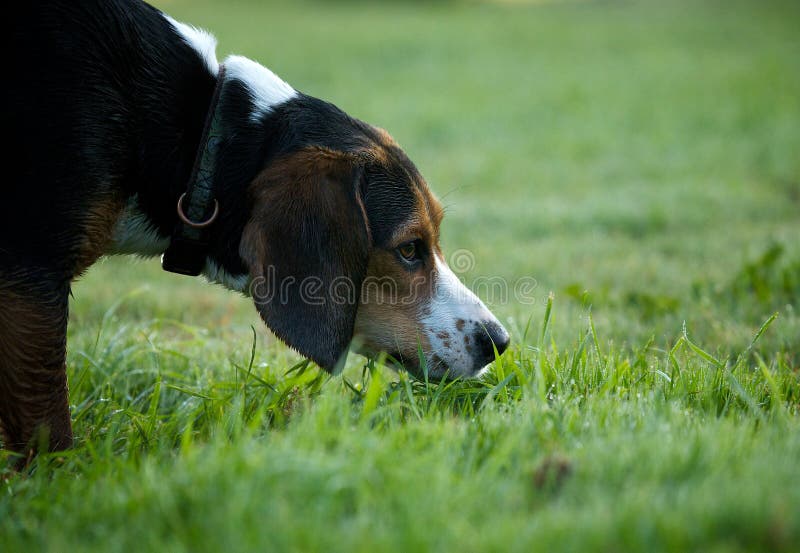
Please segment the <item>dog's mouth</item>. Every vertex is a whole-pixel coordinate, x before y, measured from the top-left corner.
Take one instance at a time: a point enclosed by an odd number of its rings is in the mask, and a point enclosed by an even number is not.
[[[420,369],[419,355],[412,356],[404,355],[398,350],[389,350],[373,347],[363,342],[355,341],[350,345],[353,352],[372,360],[378,360],[386,366],[398,371],[404,370],[417,379],[424,379],[424,371]]]
[[[404,370],[418,380],[424,380],[426,377],[426,372],[430,375],[424,358],[421,360],[419,355],[413,357],[405,356],[398,351],[387,354],[387,360],[392,367],[397,370]]]
[[[411,375],[414,379],[421,381],[432,380],[445,380],[449,381],[457,379],[461,375],[453,374],[445,361],[435,354],[428,356],[417,353],[413,356],[403,354],[397,350],[386,352],[382,354],[362,349],[355,352],[372,359],[381,358],[386,366],[398,371],[404,371]]]
[[[508,335],[498,324],[496,329],[486,326],[496,334],[497,339],[481,326],[481,333],[469,334],[469,339],[463,339],[469,347],[463,352],[445,349],[440,351],[436,348],[427,349],[418,344],[416,348],[403,348],[401,344],[396,344],[392,347],[381,346],[362,336],[355,336],[351,344],[351,351],[382,363],[393,370],[406,372],[419,381],[432,381],[480,378],[495,359],[496,353],[502,354],[508,344]],[[454,340],[448,337],[444,345]]]

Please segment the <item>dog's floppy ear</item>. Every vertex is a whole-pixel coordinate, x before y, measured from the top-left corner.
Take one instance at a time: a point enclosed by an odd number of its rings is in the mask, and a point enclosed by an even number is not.
[[[283,341],[327,370],[333,370],[342,359],[352,338],[361,287],[366,271],[371,239],[361,193],[363,173],[354,155],[318,148],[307,148],[275,161],[252,182],[249,196],[253,203],[252,215],[242,235],[240,255],[249,266],[253,283],[250,290],[255,304],[267,326]]]

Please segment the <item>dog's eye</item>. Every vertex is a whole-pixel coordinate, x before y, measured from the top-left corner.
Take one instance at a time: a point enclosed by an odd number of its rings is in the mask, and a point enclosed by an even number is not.
[[[396,250],[403,259],[407,261],[412,262],[419,259],[419,254],[416,241],[412,241],[403,244],[399,246]]]

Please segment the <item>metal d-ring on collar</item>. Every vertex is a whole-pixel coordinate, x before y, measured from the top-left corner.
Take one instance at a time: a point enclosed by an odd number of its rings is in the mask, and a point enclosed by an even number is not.
[[[206,220],[199,222],[190,220],[184,212],[182,203],[187,193],[183,192],[179,198],[177,204],[177,213],[180,220],[185,224],[193,228],[205,228],[212,224],[216,219],[219,213],[219,206],[218,201],[214,198],[214,212]]]
[[[224,123],[221,111],[221,91],[225,83],[225,66],[220,64],[216,87],[213,94],[196,158],[186,190],[178,199],[176,206],[177,219],[169,246],[162,257],[162,268],[167,271],[194,276],[199,275],[205,266],[208,251],[209,237],[209,228],[216,220],[219,214],[219,203],[215,197],[214,185],[218,154],[224,138]]]

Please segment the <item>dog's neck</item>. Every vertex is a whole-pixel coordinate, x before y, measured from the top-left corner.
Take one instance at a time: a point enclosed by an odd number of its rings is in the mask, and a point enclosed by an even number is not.
[[[202,138],[203,128],[216,86],[219,66],[214,53],[215,41],[211,35],[165,16],[174,32],[172,40],[164,44],[157,63],[152,63],[141,75],[150,82],[137,82],[137,89],[147,91],[135,99],[140,117],[135,177],[127,188],[127,204],[115,228],[111,253],[130,253],[145,256],[159,256],[168,248],[177,217],[176,206],[178,197],[185,191]],[[214,190],[221,212],[210,233],[209,251],[204,273],[207,278],[239,291],[246,292],[248,272],[238,254],[240,236],[249,214],[247,187],[275,146],[268,120],[273,108],[298,95],[291,87],[267,69],[246,58],[232,55],[225,60],[226,84],[219,99],[226,132],[217,162]],[[143,59],[143,63],[156,61]]]

